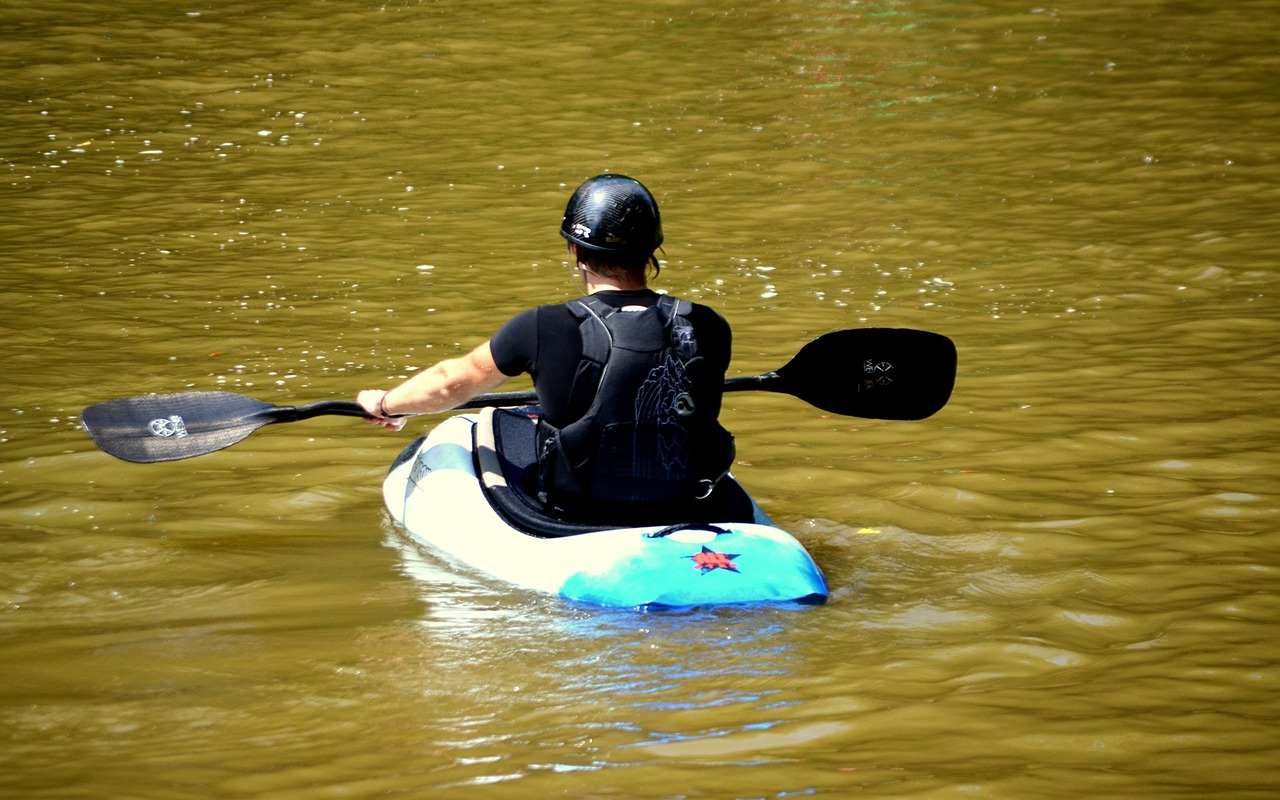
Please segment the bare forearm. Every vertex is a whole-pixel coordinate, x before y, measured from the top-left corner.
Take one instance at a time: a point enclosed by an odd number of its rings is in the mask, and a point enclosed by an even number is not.
[[[494,364],[488,341],[463,356],[444,360],[388,391],[369,389],[361,391],[356,399],[369,413],[373,421],[395,430],[401,429],[404,423],[403,415],[444,411],[462,404],[476,395],[500,385],[506,378]]]
[[[442,361],[389,390],[383,401],[383,410],[390,414],[434,413],[454,408],[480,393],[496,387],[506,378],[497,371],[489,372],[476,369],[474,354],[470,354]]]

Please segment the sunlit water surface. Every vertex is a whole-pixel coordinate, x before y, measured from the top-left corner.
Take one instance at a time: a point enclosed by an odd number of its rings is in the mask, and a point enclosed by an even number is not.
[[[1043,7],[1003,2],[537,3],[98,4],[58,1],[0,7],[5,53],[0,63],[0,274],[6,397],[0,415],[0,796],[19,798],[86,797],[1273,797],[1280,788],[1280,597],[1277,244],[1280,120],[1275,4],[1130,1]],[[659,287],[717,306],[735,328],[734,374],[771,370],[819,332],[868,325],[926,328],[954,338],[962,367],[951,405],[926,422],[881,422],[829,416],[786,396],[732,395],[724,417],[739,439],[738,476],[824,567],[834,594],[825,608],[719,608],[660,613],[591,610],[504,586],[411,545],[381,511],[379,480],[404,440],[338,417],[272,428],[222,453],[171,464],[128,466],[96,451],[77,423],[85,404],[145,392],[227,389],[282,403],[350,396],[472,347],[519,309],[573,292],[556,227],[569,190],[605,169],[641,176],[662,202],[668,241]]]

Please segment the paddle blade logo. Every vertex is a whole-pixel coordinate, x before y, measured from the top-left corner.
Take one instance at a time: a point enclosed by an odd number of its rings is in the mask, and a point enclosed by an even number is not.
[[[737,573],[739,570],[733,560],[741,554],[717,552],[703,545],[700,552],[686,557],[694,561],[694,568],[703,574],[718,569],[722,569]]]
[[[184,420],[179,415],[171,415],[166,418],[158,418],[151,421],[148,426],[150,433],[154,436],[164,438],[182,438],[188,435]]]
[[[882,360],[878,361],[871,359],[864,360],[863,369],[864,373],[867,377],[867,380],[881,386],[886,386],[891,384],[894,380],[892,374],[895,365],[891,362]]]

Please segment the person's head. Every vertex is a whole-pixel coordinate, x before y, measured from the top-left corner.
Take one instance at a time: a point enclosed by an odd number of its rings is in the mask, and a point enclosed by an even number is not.
[[[645,186],[633,178],[616,174],[602,174],[589,179],[579,186],[568,201],[560,230],[577,262],[598,274],[611,278],[644,282],[646,265],[652,265],[657,273],[659,266],[654,253],[663,240],[659,210],[655,199]]]

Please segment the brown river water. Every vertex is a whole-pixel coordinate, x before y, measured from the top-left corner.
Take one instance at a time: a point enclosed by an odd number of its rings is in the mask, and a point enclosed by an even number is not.
[[[564,2],[49,3],[0,5],[0,280],[5,400],[0,405],[0,797],[15,798],[623,797],[628,798],[1275,797],[1280,791],[1280,276],[1280,71],[1278,7],[1272,0],[930,3],[902,0]],[[412,545],[383,512],[379,481],[400,447],[439,418],[417,420],[399,436],[337,416],[270,428],[223,452],[169,464],[127,465],[96,450],[77,420],[88,403],[151,392],[224,389],[282,404],[351,396],[474,346],[518,310],[574,292],[557,227],[569,190],[606,169],[639,176],[659,195],[668,239],[658,287],[715,305],[735,328],[734,375],[768,371],[825,330],[881,325],[940,331],[957,342],[961,368],[951,404],[924,422],[834,418],[785,395],[731,394],[723,417],[738,439],[737,475],[823,566],[834,594],[827,606],[603,612],[510,587]]]

